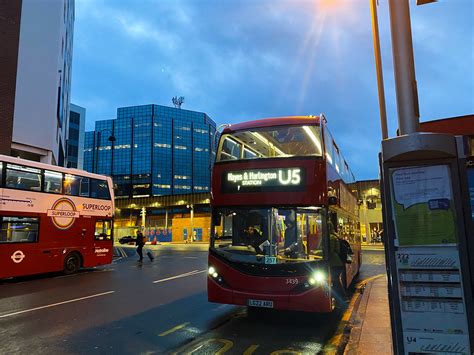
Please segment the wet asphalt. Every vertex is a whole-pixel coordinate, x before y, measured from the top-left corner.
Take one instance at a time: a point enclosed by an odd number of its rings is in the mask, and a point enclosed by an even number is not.
[[[113,264],[103,267],[83,270],[78,274],[67,276],[52,274],[9,280],[0,280],[0,353],[39,354],[49,353],[86,354],[164,354],[181,353],[204,354],[222,353],[231,354],[275,354],[292,353],[317,354],[337,329],[342,311],[331,314],[311,314],[265,310],[248,310],[244,307],[208,303],[206,293],[207,255],[205,251],[154,250],[155,260],[138,263],[133,247],[116,249],[116,257]],[[385,272],[383,250],[369,251],[365,250],[363,257],[363,265],[359,278],[362,279]]]

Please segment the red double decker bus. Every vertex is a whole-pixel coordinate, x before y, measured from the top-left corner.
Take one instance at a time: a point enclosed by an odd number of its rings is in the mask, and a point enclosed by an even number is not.
[[[62,270],[67,274],[74,273],[81,267],[90,267],[111,263],[113,254],[113,241],[112,234],[113,226],[114,198],[111,178],[74,169],[69,169],[0,155],[0,279]]]
[[[264,119],[230,126],[222,132],[212,176],[212,223],[209,255],[208,298],[210,302],[313,312],[332,312],[344,291],[358,274],[361,263],[360,240],[357,200],[350,189],[350,184],[354,182],[354,177],[326,126],[326,120],[322,116],[290,117]]]

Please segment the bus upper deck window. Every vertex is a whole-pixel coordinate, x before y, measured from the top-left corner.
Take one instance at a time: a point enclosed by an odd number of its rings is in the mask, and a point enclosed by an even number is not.
[[[225,138],[222,144],[222,147],[220,155],[220,160],[236,160],[240,159],[241,146],[243,146],[241,144],[231,139],[227,138]]]
[[[53,193],[58,193],[58,194],[62,193],[62,185],[63,177],[62,173],[58,172],[51,171],[45,170],[44,177],[44,192]]]
[[[90,183],[90,182],[89,178],[85,177],[80,177],[80,183],[79,192],[79,196],[84,197],[88,197],[90,188],[89,189]]]
[[[26,190],[36,191],[40,192],[42,183],[41,170],[39,169],[33,168],[10,164],[6,164],[6,176],[5,187],[10,188]]]
[[[75,196],[79,196],[79,177],[70,174],[66,174],[64,180],[64,194]]]
[[[103,180],[91,179],[90,184],[90,197],[94,198],[105,199],[110,199],[110,195],[108,187],[107,181]]]

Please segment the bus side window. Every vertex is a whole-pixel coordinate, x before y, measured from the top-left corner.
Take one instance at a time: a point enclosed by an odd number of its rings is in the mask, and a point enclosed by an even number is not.
[[[45,170],[44,175],[44,192],[53,193],[58,193],[58,194],[62,193],[62,185],[63,177],[62,173],[58,172],[51,171]]]
[[[220,159],[221,161],[230,160],[235,160],[240,159],[241,145],[241,144],[235,141],[228,138],[225,138],[222,144],[222,146],[220,154]]]
[[[107,181],[104,180],[90,179],[90,197],[92,198],[105,199],[110,200],[110,195],[108,187]]]
[[[25,167],[11,164],[7,164],[6,169],[6,187],[9,188],[36,191],[40,192],[42,183],[41,170],[33,168]]]
[[[95,232],[94,234],[95,240],[109,240],[111,239],[112,231],[112,221],[108,220],[100,220],[96,222],[95,227]]]
[[[80,177],[79,180],[80,178],[79,196],[84,197],[88,197],[89,195],[89,186],[90,188],[89,178],[85,177]]]
[[[79,177],[70,174],[66,174],[65,176],[64,183],[64,194],[68,195],[77,196],[79,195]]]
[[[39,220],[38,218],[20,217],[8,217],[0,217],[0,243],[29,243],[36,242],[38,238],[38,232]]]

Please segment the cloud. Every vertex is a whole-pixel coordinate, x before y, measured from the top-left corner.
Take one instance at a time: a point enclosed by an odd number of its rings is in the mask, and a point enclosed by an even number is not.
[[[334,136],[358,178],[369,179],[378,176],[377,154],[380,148],[380,128],[371,29],[369,1],[361,0],[339,1],[339,6],[329,6],[325,0],[198,0],[143,0],[139,1],[113,0],[77,0],[74,48],[73,83],[72,97],[85,104],[89,121],[113,117],[118,106],[152,103],[171,105],[171,97],[177,95],[186,97],[184,108],[206,112],[219,123],[240,121],[275,116],[325,113]],[[473,28],[472,1],[460,0],[454,4],[448,1],[419,7],[411,5],[416,69],[423,120],[473,112]],[[397,117],[387,1],[381,1],[378,8],[389,128],[393,136],[397,125]]]

